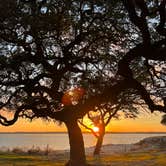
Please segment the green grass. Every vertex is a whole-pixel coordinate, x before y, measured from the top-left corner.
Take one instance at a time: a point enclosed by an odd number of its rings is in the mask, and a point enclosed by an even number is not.
[[[65,160],[63,161],[52,161],[47,158],[49,157],[44,156],[32,155],[34,156],[30,155],[26,155],[14,154],[3,153],[5,154],[0,154],[0,165],[5,166],[63,166],[65,162]]]
[[[143,152],[137,152],[125,154],[117,154],[113,155],[103,156],[97,159],[90,156],[87,157],[88,162],[92,164],[100,164],[101,166],[105,165],[118,166],[155,166],[157,165],[162,166],[166,166],[166,164],[165,151],[161,151],[153,150],[155,151]],[[50,157],[37,155],[18,154],[10,153],[5,152],[7,153],[0,153],[0,165],[5,166],[63,166],[66,161],[67,161],[67,157],[64,156],[66,155],[61,155],[55,158],[54,156]]]

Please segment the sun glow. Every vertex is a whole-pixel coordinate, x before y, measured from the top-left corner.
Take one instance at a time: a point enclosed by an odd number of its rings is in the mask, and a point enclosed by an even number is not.
[[[76,88],[71,89],[65,92],[62,98],[62,101],[61,101],[63,105],[74,105],[78,104],[79,101],[83,98],[85,91],[84,89],[80,87],[76,87]]]
[[[99,132],[99,128],[95,126],[94,128],[93,126],[93,131],[95,132]]]

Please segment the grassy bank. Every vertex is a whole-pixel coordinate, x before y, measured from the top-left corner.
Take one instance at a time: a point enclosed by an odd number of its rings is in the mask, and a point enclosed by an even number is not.
[[[165,152],[166,152],[165,150],[152,150],[154,151],[142,152],[136,152],[124,154],[118,154],[102,156],[99,160],[99,158],[93,158],[92,156],[88,156],[87,158],[89,163],[104,166],[102,165],[113,166],[140,166],[157,166],[155,165],[162,166],[166,166]],[[38,155],[18,154],[5,152],[1,152],[3,153],[0,153],[0,165],[7,166],[63,166],[64,164],[67,160],[67,155],[59,154],[44,156]]]
[[[110,155],[101,157],[100,161],[97,162],[102,164],[101,165],[103,164],[107,166],[166,166],[166,151],[162,151],[154,150],[155,151],[141,152],[135,152],[131,153],[123,154]],[[96,162],[92,159],[91,163],[95,163]]]
[[[13,154],[4,153],[2,154],[1,152],[0,157],[0,165],[5,166],[63,166],[65,162],[66,161],[57,161],[55,162],[51,160],[46,156],[29,155]]]

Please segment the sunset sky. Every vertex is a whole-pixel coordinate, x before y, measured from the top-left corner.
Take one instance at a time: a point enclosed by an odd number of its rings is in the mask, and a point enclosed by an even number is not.
[[[107,131],[118,132],[166,132],[166,126],[161,125],[160,122],[161,118],[161,114],[152,114],[144,113],[144,114],[139,116],[139,118],[135,119],[136,120],[130,119],[112,120],[110,124],[107,129]],[[58,126],[58,124],[51,122],[47,122],[40,120],[35,120],[32,122],[31,122],[27,120],[20,119],[15,125],[8,127],[0,126],[0,132],[62,132],[66,131],[66,129],[64,125]],[[84,131],[86,130],[84,129],[83,129]]]

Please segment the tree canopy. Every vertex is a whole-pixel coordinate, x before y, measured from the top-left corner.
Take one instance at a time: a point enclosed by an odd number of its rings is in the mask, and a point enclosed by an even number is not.
[[[111,1],[98,1],[96,2],[86,1],[13,1],[1,2],[1,21],[0,25],[1,31],[0,35],[1,43],[1,60],[0,65],[1,73],[0,77],[1,91],[1,108],[8,108],[16,111],[15,115],[13,120],[8,121],[5,117],[1,116],[0,123],[4,125],[9,125],[14,123],[19,116],[30,118],[39,117],[46,117],[64,121],[66,117],[75,116],[79,118],[94,107],[106,102],[116,102],[117,96],[122,92],[127,89],[133,90],[133,94],[138,94],[145,102],[149,107],[151,111],[157,110],[165,112],[165,105],[158,105],[153,101],[154,97],[164,100],[165,96],[165,23],[165,16],[162,14],[165,9],[165,1],[156,4],[148,0],[146,7],[148,11],[130,1]],[[80,102],[66,106],[61,101],[64,93],[72,87],[84,88],[86,92],[82,97]],[[64,115],[69,113],[69,116]]]

